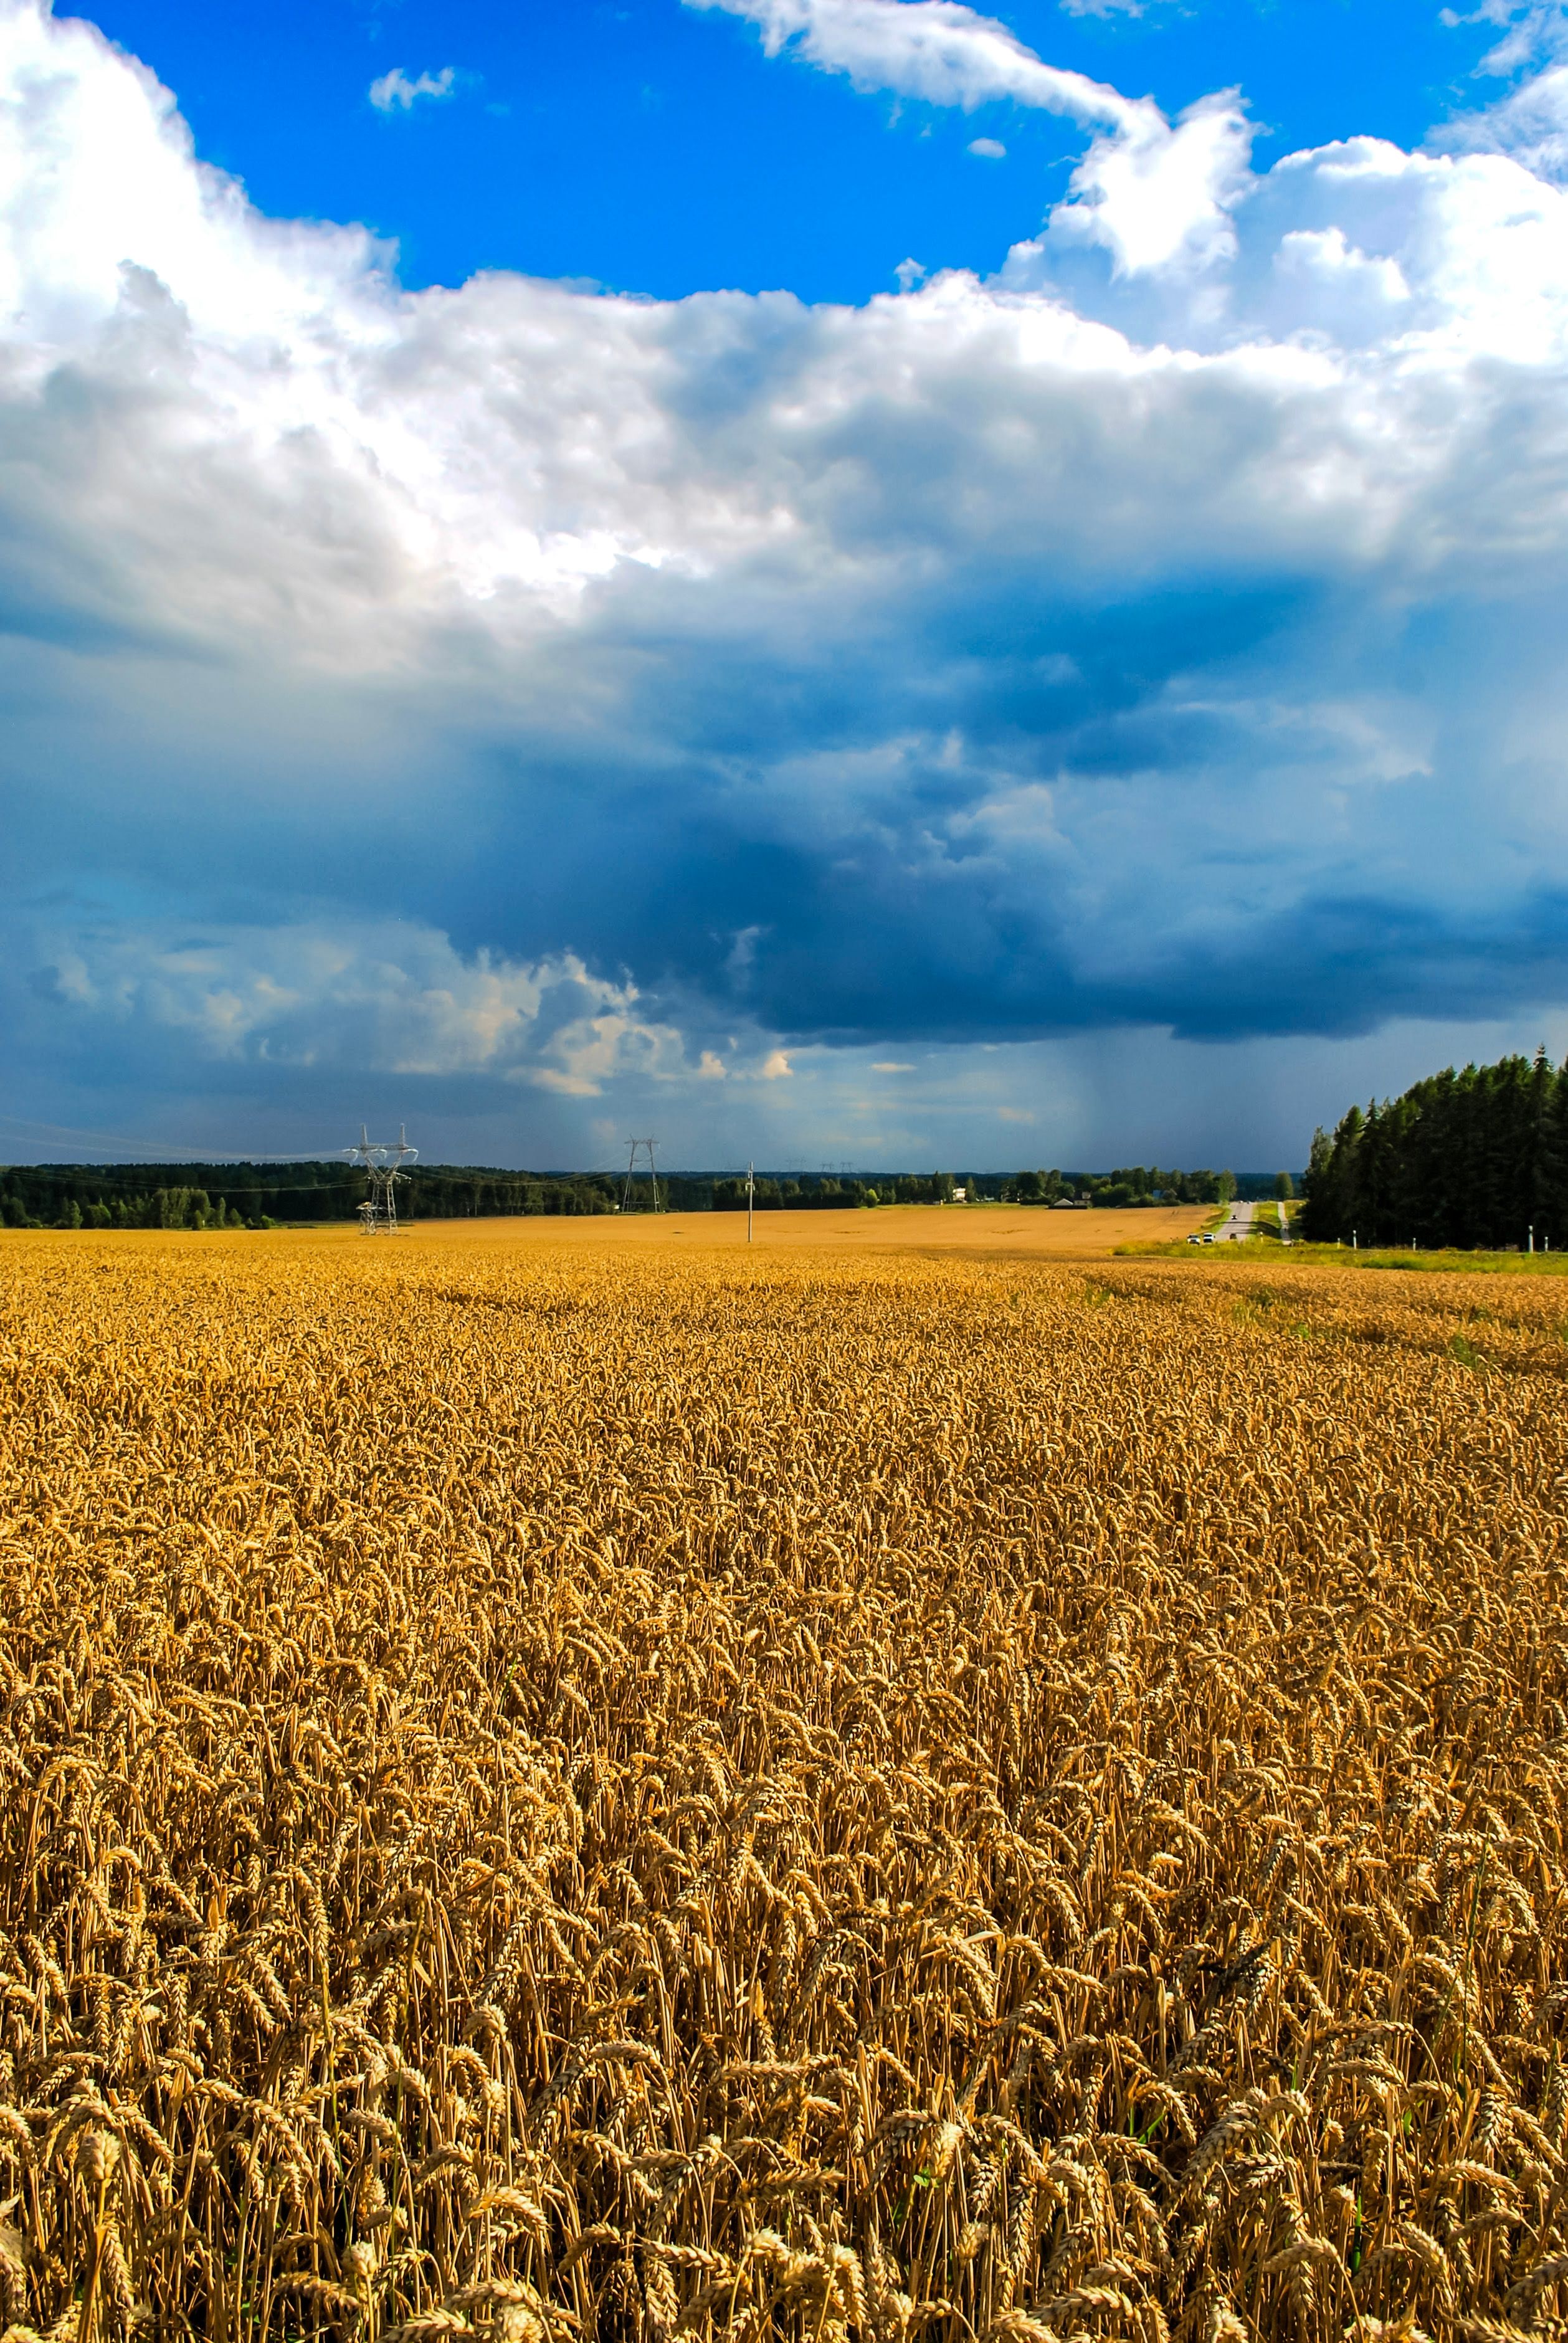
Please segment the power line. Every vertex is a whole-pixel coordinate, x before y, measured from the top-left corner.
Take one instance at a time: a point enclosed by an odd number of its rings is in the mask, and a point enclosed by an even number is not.
[[[0,1127],[39,1133],[48,1138],[81,1140],[96,1148],[122,1148],[149,1155],[152,1160],[179,1163],[234,1162],[285,1162],[337,1158],[344,1152],[338,1144],[302,1148],[274,1153],[243,1150],[202,1150],[186,1142],[163,1142],[51,1124],[0,1114]]]

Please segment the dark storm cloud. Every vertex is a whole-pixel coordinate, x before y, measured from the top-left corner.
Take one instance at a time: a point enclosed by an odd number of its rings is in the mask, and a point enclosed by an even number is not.
[[[35,171],[0,224],[9,326],[0,381],[0,665],[14,1051],[89,1089],[137,1070],[168,1096],[210,1085],[305,1101],[345,1073],[394,1075],[445,1097],[596,1099],[620,1085],[786,1081],[780,1045],[982,1044],[1150,1024],[1201,1038],[1364,1032],[1387,1017],[1491,1015],[1564,992],[1562,630],[1568,531],[1568,216],[1563,196],[1503,156],[1417,157],[1361,141],[1240,178],[1233,112],[1171,129],[1117,98],[1079,203],[987,285],[959,275],[859,309],[807,308],[788,295],[632,303],[503,276],[405,297],[360,235],[263,219],[193,159],[176,116],[89,26],[5,11],[0,76]],[[1155,184],[1191,198],[1172,242],[1148,206]]]

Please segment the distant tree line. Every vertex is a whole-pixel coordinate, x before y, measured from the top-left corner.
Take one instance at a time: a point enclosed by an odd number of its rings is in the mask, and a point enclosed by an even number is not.
[[[1238,1175],[1209,1170],[1188,1172],[1138,1166],[1100,1173],[1035,1170],[1017,1173],[827,1176],[807,1182],[796,1178],[759,1175],[756,1182],[756,1208],[792,1210],[865,1204],[950,1202],[961,1190],[964,1200],[1049,1206],[1148,1207],[1162,1203],[1216,1204],[1241,1193],[1261,1196],[1276,1192],[1279,1175]],[[671,1209],[746,1209],[745,1179],[727,1178],[708,1182],[673,1180],[670,1193],[684,1190],[691,1200]]]
[[[1568,1248],[1568,1067],[1554,1069],[1543,1050],[1533,1058],[1508,1056],[1491,1065],[1448,1070],[1422,1081],[1395,1100],[1352,1107],[1330,1138],[1321,1129],[1314,1137],[1299,1226],[1302,1234],[1315,1241],[1473,1249],[1525,1248],[1533,1227],[1536,1247]]]
[[[1161,1170],[1157,1166],[1121,1167],[1107,1173],[1067,1173],[1055,1170],[1023,1172],[1001,1183],[1001,1201],[1030,1204],[1081,1204],[1101,1208],[1142,1208],[1162,1203],[1212,1204],[1227,1202],[1238,1192],[1238,1181],[1231,1172]]]
[[[952,1172],[926,1174],[856,1175],[758,1174],[755,1182],[756,1210],[843,1209],[882,1204],[952,1202],[957,1187],[966,1183]],[[729,1211],[747,1209],[747,1182],[744,1177],[719,1177],[709,1180],[689,1176],[670,1181],[671,1209]]]
[[[0,1169],[0,1223],[17,1227],[208,1229],[353,1221],[367,1194],[364,1176],[351,1166],[301,1161],[296,1164],[33,1166]],[[397,1185],[398,1215],[411,1219],[610,1212],[618,1202],[620,1183],[610,1175],[543,1175],[505,1171],[416,1167]]]
[[[224,1229],[353,1221],[367,1195],[364,1176],[352,1166],[304,1161],[290,1164],[47,1165],[0,1167],[0,1225],[26,1228]],[[1215,1204],[1236,1193],[1271,1193],[1271,1176],[1134,1166],[1102,1173],[1027,1171],[1018,1173],[758,1174],[755,1199],[758,1211],[831,1209],[952,1202],[960,1189],[968,1200],[1040,1205],[1144,1206],[1165,1202]],[[541,1173],[480,1168],[415,1166],[397,1186],[398,1217],[407,1221],[528,1215],[598,1215],[619,1211],[626,1190],[625,1173]],[[745,1210],[744,1177],[695,1172],[659,1173],[658,1205],[673,1212]],[[645,1172],[631,1182],[631,1211],[653,1209],[653,1185]]]
[[[129,1195],[89,1192],[84,1196],[54,1181],[17,1180],[7,1172],[0,1195],[0,1225],[38,1228],[150,1228],[198,1230],[276,1224],[270,1222],[252,1221],[221,1195],[214,1197],[204,1188],[187,1185],[163,1186]]]

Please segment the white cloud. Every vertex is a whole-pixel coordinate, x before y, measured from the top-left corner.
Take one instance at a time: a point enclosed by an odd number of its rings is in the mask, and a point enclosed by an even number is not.
[[[409,112],[418,100],[445,100],[456,93],[457,69],[447,65],[435,73],[423,71],[411,80],[401,67],[395,67],[373,81],[367,93],[370,104],[381,113]]]
[[[0,636],[7,749],[1,804],[16,890],[84,902],[40,951],[40,1061],[89,1030],[232,1068],[350,1065],[489,1078],[573,1100],[626,1081],[700,1082],[715,1111],[789,1072],[811,1038],[861,1032],[885,1068],[928,1038],[1166,1015],[1202,1032],[1282,1001],[1346,1029],[1381,1014],[1392,984],[1550,989],[1568,865],[1560,622],[1568,558],[1561,417],[1568,375],[1568,196],[1508,152],[1419,153],[1352,138],[1251,173],[1237,103],[1212,98],[1179,122],[1045,66],[1000,26],[946,0],[779,0],[744,13],[819,64],[961,106],[1000,96],[1074,111],[1094,136],[1067,202],[991,282],[955,270],[853,307],[729,294],[637,302],[504,275],[409,295],[361,232],[266,219],[195,155],[169,94],[83,22],[0,1],[0,604],[31,636]],[[213,931],[145,902],[150,870],[187,905],[231,890],[259,908]]]
[[[1189,166],[1201,187],[1241,168],[1234,112],[1216,101],[1151,146],[1112,141],[1081,166],[1078,196],[992,287],[954,274],[859,310],[805,311],[785,296],[637,303],[498,275],[410,297],[388,283],[362,234],[262,220],[230,181],[196,163],[167,95],[78,20],[57,25],[14,0],[0,16],[0,89],[8,89],[14,175],[0,193],[0,309],[12,317],[6,392],[20,429],[62,367],[91,381],[117,416],[113,434],[90,439],[51,426],[31,462],[39,519],[90,543],[99,610],[123,608],[206,642],[276,643],[315,666],[403,664],[427,627],[462,619],[507,642],[568,622],[606,581],[639,574],[702,582],[759,559],[813,577],[869,575],[894,551],[866,540],[842,466],[845,432],[856,435],[854,480],[879,500],[898,468],[878,418],[923,416],[948,450],[900,524],[1091,546],[1128,527],[1141,546],[1251,538],[1289,558],[1292,530],[1347,532],[1350,545],[1439,484],[1464,410],[1430,398],[1484,352],[1520,357],[1560,347],[1568,314],[1563,198],[1502,157],[1412,157],[1367,140],[1290,160],[1231,200],[1253,280],[1165,321],[1181,328],[1148,347],[1062,305],[1050,272],[1097,242],[1131,273],[1168,259],[1202,206],[1167,192]],[[1369,359],[1300,346],[1301,333],[1335,337],[1351,278]],[[1219,411],[1233,415],[1242,462],[1197,466]],[[1402,418],[1420,396],[1425,419],[1413,443]],[[720,391],[730,368],[757,396]]]
[[[872,1061],[871,1071],[880,1074],[897,1074],[915,1071],[914,1064],[910,1061],[883,1060]]]
[[[1005,145],[996,139],[989,137],[979,137],[968,143],[967,152],[980,158],[998,160],[1005,158],[1007,152]]]
[[[571,952],[529,965],[480,951],[466,958],[439,932],[407,921],[210,927],[196,934],[163,928],[96,925],[35,937],[35,992],[114,1028],[173,1039],[207,1061],[299,1068],[345,1066],[406,1075],[487,1075],[578,1096],[594,1096],[613,1077],[633,1071],[656,1079],[686,1072],[684,1039],[673,1026],[644,1014],[636,985],[595,978]]]
[[[1568,178],[1568,64],[1555,64],[1533,76],[1489,108],[1459,116],[1444,127],[1441,143],[1447,146],[1485,150],[1512,156],[1532,173],[1559,182]]]
[[[1111,252],[1117,269],[1131,273],[1213,261],[1232,250],[1227,213],[1241,187],[1251,136],[1233,92],[1201,99],[1171,126],[1151,98],[1130,100],[1110,85],[1047,64],[1001,24],[955,0],[684,0],[688,6],[723,10],[758,24],[770,56],[787,49],[823,70],[845,74],[862,89],[884,88],[908,97],[968,109],[997,99],[1067,115],[1098,132],[1055,218],[1063,228]],[[1005,152],[995,140],[980,139],[969,150],[984,156]]]
[[[1243,116],[1236,92],[1204,97],[1187,109],[1172,127],[1151,109],[1121,135],[1098,137],[1071,177],[1070,199],[1056,207],[1050,223],[1059,235],[1073,236],[1108,249],[1120,274],[1207,266],[1231,256],[1236,247],[1231,213],[1245,191],[1252,131]]]
[[[1504,76],[1533,68],[1568,51],[1568,14],[1558,0],[1480,0],[1480,5],[1466,15],[1445,8],[1440,12],[1440,20],[1447,25],[1483,24],[1503,27],[1503,37],[1476,68],[1481,73]]]
[[[1513,85],[1488,107],[1456,114],[1434,131],[1429,143],[1441,149],[1489,151],[1513,156],[1534,174],[1560,182],[1568,178],[1568,7],[1560,0],[1485,0],[1467,15],[1442,9],[1441,18],[1447,25],[1487,24],[1500,27],[1503,35],[1475,69],[1477,75],[1510,80]]]
[[[689,6],[723,10],[759,25],[769,56],[792,46],[809,64],[848,75],[862,89],[890,89],[905,96],[968,108],[1000,97],[1121,129],[1137,117],[1140,109],[1111,87],[1075,72],[1049,66],[1001,24],[955,0],[685,0]]]

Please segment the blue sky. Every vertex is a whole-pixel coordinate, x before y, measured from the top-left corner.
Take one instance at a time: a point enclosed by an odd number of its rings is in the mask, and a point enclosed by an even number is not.
[[[752,26],[695,13],[674,0],[489,5],[241,0],[206,9],[178,0],[101,8],[94,20],[175,90],[202,156],[242,177],[257,206],[272,216],[363,221],[398,245],[404,283],[458,285],[479,268],[575,277],[666,298],[718,287],[790,290],[806,301],[860,301],[890,287],[900,260],[991,270],[1060,194],[1083,145],[1072,124],[992,99],[970,113],[870,92],[767,58]],[[1212,0],[1072,15],[1050,0],[1024,0],[1003,14],[1019,38],[1054,63],[1157,100],[1171,115],[1217,87],[1240,84],[1260,131],[1259,162],[1358,130],[1416,146],[1433,124],[1477,104],[1475,68],[1500,38],[1495,23],[1445,23],[1427,0]],[[411,82],[452,67],[456,96],[382,114],[366,101],[370,83],[396,67]],[[1009,148],[1002,162],[970,156],[970,141],[987,135]]]
[[[0,1153],[314,1148],[387,1115],[452,1160],[608,1162],[624,1130],[657,1128],[670,1161],[999,1166],[1146,1160],[1301,1163],[1314,1123],[1453,1057],[1568,1042],[1563,640],[1568,544],[1568,35],[1558,7],[1024,2],[996,17],[952,0],[672,0],[567,9],[126,5],[82,20],[0,0],[0,875],[10,948],[0,969]]]

